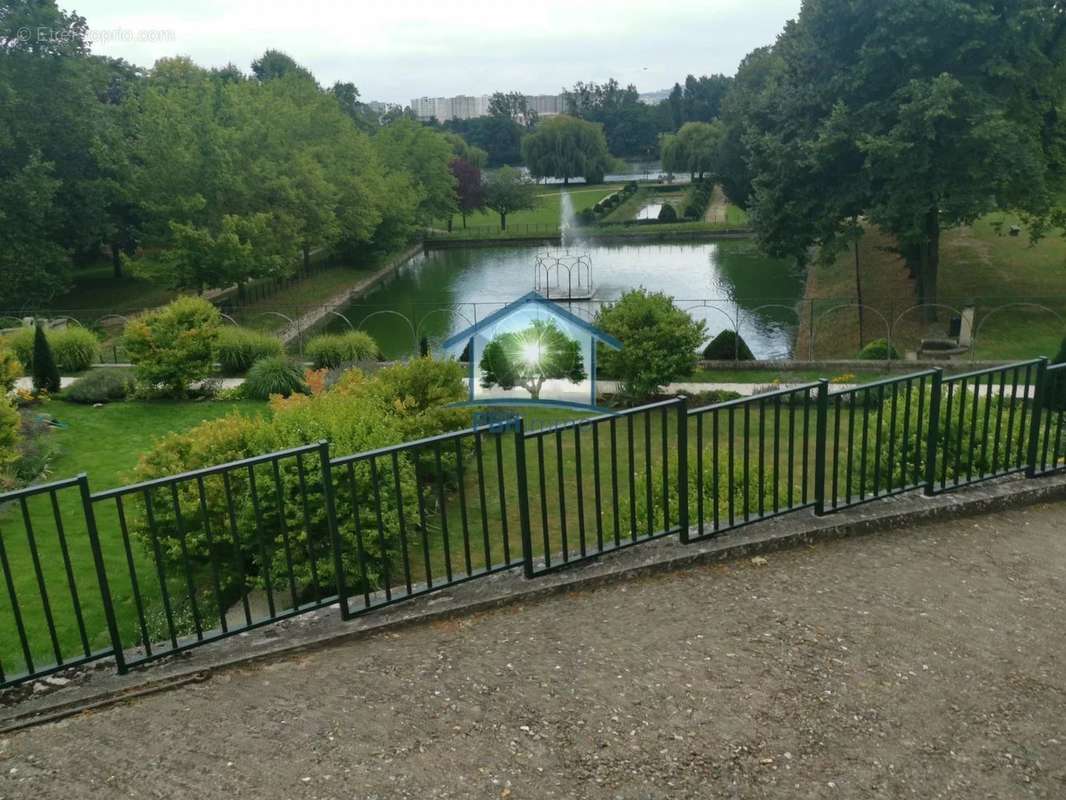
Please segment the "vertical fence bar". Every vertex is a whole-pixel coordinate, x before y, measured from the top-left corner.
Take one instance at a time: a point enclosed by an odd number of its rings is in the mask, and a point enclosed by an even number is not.
[[[322,473],[324,498],[326,507],[328,528],[334,565],[339,608],[342,620],[346,620],[351,617],[343,568],[342,551],[335,503],[331,461],[328,442],[323,440],[319,444],[319,450]],[[353,515],[358,519],[359,510],[354,495],[352,502]]]
[[[118,673],[125,674],[127,670],[120,633],[118,628],[113,601],[105,569],[87,476],[83,473],[77,477],[88,535],[110,639]]]
[[[686,544],[690,541],[689,520],[688,474],[688,416],[687,399],[680,397],[677,408],[677,438],[678,466],[677,471],[679,506],[678,515],[681,542]]]
[[[516,418],[514,439],[521,538],[524,570],[525,577],[529,579],[534,578],[533,558],[530,527],[526,461],[525,452],[525,441],[524,420],[520,416]]]
[[[1027,455],[1026,478],[1032,478],[1036,476],[1040,434],[1042,409],[1044,402],[1044,394],[1046,390],[1048,358],[1042,356],[1037,363],[1034,395],[1032,402],[1032,407]],[[1028,395],[1028,386],[1026,391]]]
[[[825,379],[819,379],[816,398],[815,460],[815,507],[814,512],[818,517],[826,514],[826,451],[828,436],[829,381]],[[836,457],[839,453],[834,453],[834,469],[836,462]],[[804,441],[804,448],[808,448],[808,442]]]
[[[929,408],[929,416],[926,447],[926,459],[924,481],[924,495],[933,496],[935,492],[937,445],[940,431],[939,423],[943,374],[942,368],[937,368],[931,378],[931,394]]]

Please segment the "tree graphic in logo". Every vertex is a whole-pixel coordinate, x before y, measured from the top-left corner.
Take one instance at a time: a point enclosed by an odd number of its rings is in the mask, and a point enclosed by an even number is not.
[[[524,329],[499,334],[485,346],[480,364],[482,387],[487,389],[496,386],[509,390],[518,387],[526,390],[534,400],[538,399],[545,382],[549,380],[568,380],[577,384],[587,378],[579,343],[568,336],[551,320],[534,320]]]

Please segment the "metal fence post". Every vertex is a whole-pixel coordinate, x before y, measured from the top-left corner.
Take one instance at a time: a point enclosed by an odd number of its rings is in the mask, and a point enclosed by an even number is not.
[[[1039,440],[1043,406],[1046,389],[1048,358],[1041,357],[1037,365],[1036,383],[1033,400],[1033,406],[1031,414],[1027,459],[1026,478],[1032,478],[1036,476],[1037,461],[1039,449]]]
[[[815,502],[814,513],[818,516],[825,515],[826,499],[825,495],[827,464],[826,453],[828,438],[828,422],[829,380],[822,378],[818,383],[816,402],[815,455]],[[805,441],[804,448],[808,447]]]
[[[515,432],[514,440],[521,536],[524,572],[526,578],[534,578],[532,546],[530,524],[527,475],[525,451],[525,438],[524,421],[522,417],[518,416],[514,425]]]
[[[125,659],[112,598],[103,559],[87,475],[83,472],[77,478],[81,496],[85,520],[106,620],[118,674],[126,674],[128,670]]]
[[[937,461],[937,445],[940,432],[940,420],[943,368],[937,368],[931,378],[931,392],[928,421],[928,430],[926,446],[926,457],[924,481],[924,495],[930,497],[935,494],[935,480]]]
[[[678,401],[677,412],[677,426],[678,467],[677,471],[679,508],[678,513],[678,522],[680,530],[680,541],[684,544],[689,544],[690,538],[689,481],[688,476],[689,463],[688,448],[688,410],[686,397],[681,396]]]
[[[335,573],[336,586],[341,617],[343,621],[351,618],[343,566],[342,550],[335,504],[334,491],[329,446],[328,442],[324,440],[319,443],[319,451],[328,526]],[[352,514],[358,514],[358,508],[353,504]]]

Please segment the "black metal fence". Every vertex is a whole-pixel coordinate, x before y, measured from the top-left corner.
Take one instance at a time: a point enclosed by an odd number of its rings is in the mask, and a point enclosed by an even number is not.
[[[1037,360],[945,378],[937,369],[841,390],[824,381],[690,410],[684,398],[528,431],[521,417],[367,452],[336,457],[319,443],[92,494],[85,475],[0,495],[0,685],[13,685],[108,656],[121,670],[336,603],[344,619],[450,586],[521,566],[530,579],[625,548],[677,534],[683,543],[707,539],[764,519],[808,508],[822,514],[914,490],[935,494],[1007,474],[1046,475],[1066,470],[1066,368]]]

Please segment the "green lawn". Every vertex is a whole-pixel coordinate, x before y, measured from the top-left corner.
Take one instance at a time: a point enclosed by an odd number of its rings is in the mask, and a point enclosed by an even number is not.
[[[532,232],[553,233],[558,232],[561,218],[561,198],[564,188],[553,186],[536,187],[537,204],[534,209],[508,214],[507,223],[508,231],[514,234],[521,232]],[[490,210],[468,215],[465,234],[461,218],[457,216],[453,219],[453,234],[459,236],[475,234],[486,235],[491,231],[499,231],[499,215]],[[602,198],[622,188],[622,183],[587,188],[578,184],[565,190],[569,194],[575,214],[592,206]],[[438,223],[437,228],[446,229],[446,224]]]
[[[126,484],[141,454],[166,432],[186,429],[203,420],[216,418],[237,411],[246,415],[265,411],[265,404],[257,402],[132,402],[110,404],[98,409],[54,400],[42,409],[56,418],[64,427],[49,434],[61,451],[47,480],[58,480],[87,472],[93,492]],[[32,498],[27,505],[39,552],[41,568],[64,658],[76,657],[81,651],[81,639],[70,596],[54,514],[47,494]],[[0,529],[35,662],[47,665],[54,660],[21,510],[15,505],[0,511]],[[97,650],[109,644],[91,552],[88,543],[80,497],[76,487],[59,492],[58,509],[67,538],[72,572],[83,610],[84,622],[90,649]],[[0,663],[9,675],[24,670],[9,596],[5,590],[0,593]],[[110,576],[122,576],[128,573],[114,513],[108,505],[97,512],[104,559]],[[134,641],[135,619],[128,583],[119,578],[111,581],[121,625],[128,641]],[[144,569],[146,557],[135,550],[135,560]]]
[[[290,281],[276,293],[257,300],[253,300],[239,305],[232,315],[240,324],[266,331],[276,331],[288,324],[288,320],[278,314],[282,314],[293,319],[314,307],[323,305],[331,298],[348,288],[372,276],[381,265],[376,263],[363,266],[339,265],[321,270],[307,277]]]
[[[915,349],[923,337],[943,337],[948,319],[966,305],[975,305],[977,332],[974,352],[977,359],[1006,361],[1055,354],[1066,331],[1066,237],[1051,235],[1032,246],[1024,229],[1018,237],[1008,236],[1009,225],[1023,222],[1010,214],[997,213],[978,220],[974,225],[945,231],[942,241],[938,300],[950,308],[938,309],[938,322],[927,324],[920,319],[914,283],[894,249],[895,241],[876,229],[867,228],[859,249],[865,303],[870,307],[865,324],[865,341],[886,336],[886,323],[894,326],[893,340],[901,351]],[[815,358],[854,357],[858,350],[858,317],[853,309],[830,310],[856,301],[854,252],[849,251],[830,264],[812,263],[806,299],[814,301],[816,314],[814,353]],[[797,353],[809,353],[810,335],[809,314],[804,310]]]
[[[121,278],[115,278],[111,264],[102,262],[85,267],[75,268],[72,273],[73,284],[70,291],[53,299],[49,307],[78,317],[97,318],[110,313],[124,313],[146,309],[166,303],[177,295],[174,291],[143,278],[126,275]]]

